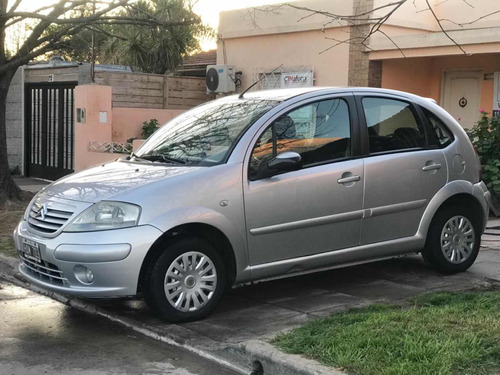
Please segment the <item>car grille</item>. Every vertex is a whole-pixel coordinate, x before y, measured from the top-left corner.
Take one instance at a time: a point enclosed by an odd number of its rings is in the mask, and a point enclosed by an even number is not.
[[[67,280],[57,266],[48,262],[42,260],[42,263],[38,263],[27,258],[26,259],[25,255],[20,251],[19,256],[22,262],[25,267],[25,271],[31,275],[38,278],[40,280],[54,285],[63,286],[67,283]]]
[[[40,232],[45,233],[53,233],[60,229],[68,220],[72,216],[73,212],[57,209],[52,208],[48,208],[47,205],[43,205],[36,203],[32,205],[29,213],[28,222],[29,226],[34,229]]]

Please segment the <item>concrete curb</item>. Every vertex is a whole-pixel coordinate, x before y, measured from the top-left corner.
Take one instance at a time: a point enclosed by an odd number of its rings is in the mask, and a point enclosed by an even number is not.
[[[132,321],[109,312],[83,300],[77,299],[41,289],[23,280],[18,272],[19,260],[0,255],[0,277],[16,285],[30,290],[87,313],[103,317],[151,338],[186,350],[206,359],[231,369],[241,374],[262,375],[346,375],[341,371],[321,365],[316,362],[297,355],[284,354],[269,343],[259,340],[250,340],[236,344],[224,345],[206,338],[196,337],[193,332],[178,325],[169,325],[165,331],[160,333],[146,325],[139,326]]]
[[[272,345],[266,342],[259,340],[249,340],[242,343],[225,348],[226,355],[234,361],[245,362],[252,365],[252,374],[257,374],[288,375],[292,374],[297,375],[345,375],[345,373],[335,369],[324,366],[313,360],[307,359],[301,356],[286,354],[278,350]]]

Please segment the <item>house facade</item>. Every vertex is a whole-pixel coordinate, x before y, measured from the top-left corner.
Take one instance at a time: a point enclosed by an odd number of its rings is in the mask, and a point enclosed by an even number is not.
[[[496,0],[447,0],[429,0],[433,13],[428,8],[425,0],[407,1],[380,26],[380,31],[373,34],[362,44],[363,36],[375,23],[362,21],[368,11],[372,19],[385,15],[390,8],[383,8],[387,0],[304,0],[291,3],[295,6],[278,5],[221,12],[218,39],[217,64],[235,65],[235,71],[242,71],[242,88],[263,77],[259,88],[287,87],[287,76],[303,82],[309,80],[306,85],[323,86],[370,86],[401,90],[432,98],[447,110],[466,128],[472,127],[479,117],[479,109],[490,112],[500,109],[500,6]],[[307,8],[340,15],[359,15],[355,26],[321,14],[312,14]],[[444,34],[436,18],[440,19]],[[289,77],[288,83],[295,84]]]

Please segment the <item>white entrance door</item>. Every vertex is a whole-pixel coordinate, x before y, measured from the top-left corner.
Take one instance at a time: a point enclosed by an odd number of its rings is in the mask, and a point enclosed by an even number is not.
[[[458,71],[454,72],[446,72],[444,76],[444,82],[442,102],[445,109],[465,128],[472,128],[479,119],[479,114],[481,94],[481,84],[483,77],[482,71]]]

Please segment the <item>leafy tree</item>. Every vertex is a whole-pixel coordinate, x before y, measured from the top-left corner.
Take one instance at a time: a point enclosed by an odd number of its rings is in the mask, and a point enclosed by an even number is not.
[[[96,1],[96,11],[88,15],[88,2],[84,0],[59,0],[33,11],[22,11],[18,10],[22,0],[14,0],[10,7],[7,0],[0,0],[0,205],[8,199],[13,199],[21,197],[21,191],[11,177],[7,154],[6,121],[6,98],[11,81],[17,69],[21,66],[40,56],[65,48],[71,39],[87,30],[108,35],[107,29],[119,25],[139,25],[150,28],[154,33],[169,32],[180,26],[196,25],[200,23],[200,18],[189,10],[182,12],[168,9],[139,17],[134,17],[136,11],[142,14],[141,6],[131,0],[102,0]],[[15,50],[8,51],[6,43],[6,32],[23,22],[30,25],[31,29],[26,38]]]
[[[99,63],[110,64],[127,65],[144,72],[162,74],[179,66],[184,55],[200,48],[197,37],[213,35],[213,31],[204,24],[193,24],[179,25],[163,28],[142,24],[117,24],[101,27],[97,30],[86,29],[76,37],[71,38],[61,50],[55,53],[66,55],[70,60],[85,61],[91,61],[92,57],[91,41],[94,36],[94,50],[96,59]],[[193,13],[183,0],[139,0],[133,7],[121,11],[120,16],[146,21],[151,18],[167,20],[189,17]],[[88,5],[85,9],[85,13],[91,14],[91,9]]]

